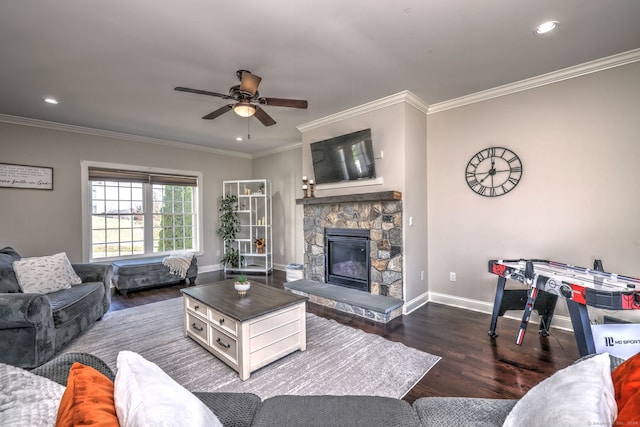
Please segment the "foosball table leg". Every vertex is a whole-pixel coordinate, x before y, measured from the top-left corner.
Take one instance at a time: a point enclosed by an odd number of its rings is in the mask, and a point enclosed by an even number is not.
[[[506,282],[506,278],[499,276],[497,284],[493,310],[490,328],[488,335],[493,338],[495,338],[499,335],[496,332],[497,322],[500,311],[501,306]]]
[[[592,332],[588,313],[587,306],[567,299],[567,306],[572,323],[579,353],[581,357],[591,354],[596,353],[595,345]]]

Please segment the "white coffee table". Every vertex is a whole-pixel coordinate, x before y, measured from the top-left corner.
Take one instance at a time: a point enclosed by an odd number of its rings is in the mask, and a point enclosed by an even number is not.
[[[234,288],[233,279],[221,282],[182,289],[184,304],[184,333],[239,373],[240,378],[244,381],[249,378],[250,373],[297,350],[306,351],[306,302],[307,298],[268,286],[253,282],[246,296],[239,296]]]

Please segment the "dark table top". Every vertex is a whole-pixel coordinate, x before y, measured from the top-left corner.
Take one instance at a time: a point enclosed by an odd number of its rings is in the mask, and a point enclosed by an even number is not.
[[[182,289],[181,292],[226,315],[242,322],[308,300],[305,297],[255,282],[251,282],[250,288],[245,296],[239,296],[234,287],[234,280],[227,280],[210,284],[206,284]]]

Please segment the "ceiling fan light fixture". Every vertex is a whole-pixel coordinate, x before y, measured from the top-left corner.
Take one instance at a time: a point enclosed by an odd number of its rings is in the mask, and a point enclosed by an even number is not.
[[[256,110],[255,106],[247,102],[243,102],[241,101],[234,105],[233,108],[234,112],[238,115],[242,117],[250,117],[254,115]]]

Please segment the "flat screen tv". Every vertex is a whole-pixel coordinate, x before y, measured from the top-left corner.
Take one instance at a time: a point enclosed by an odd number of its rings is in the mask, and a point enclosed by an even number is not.
[[[310,144],[314,172],[316,184],[323,184],[376,178],[373,146],[371,136],[371,128],[355,132]]]

